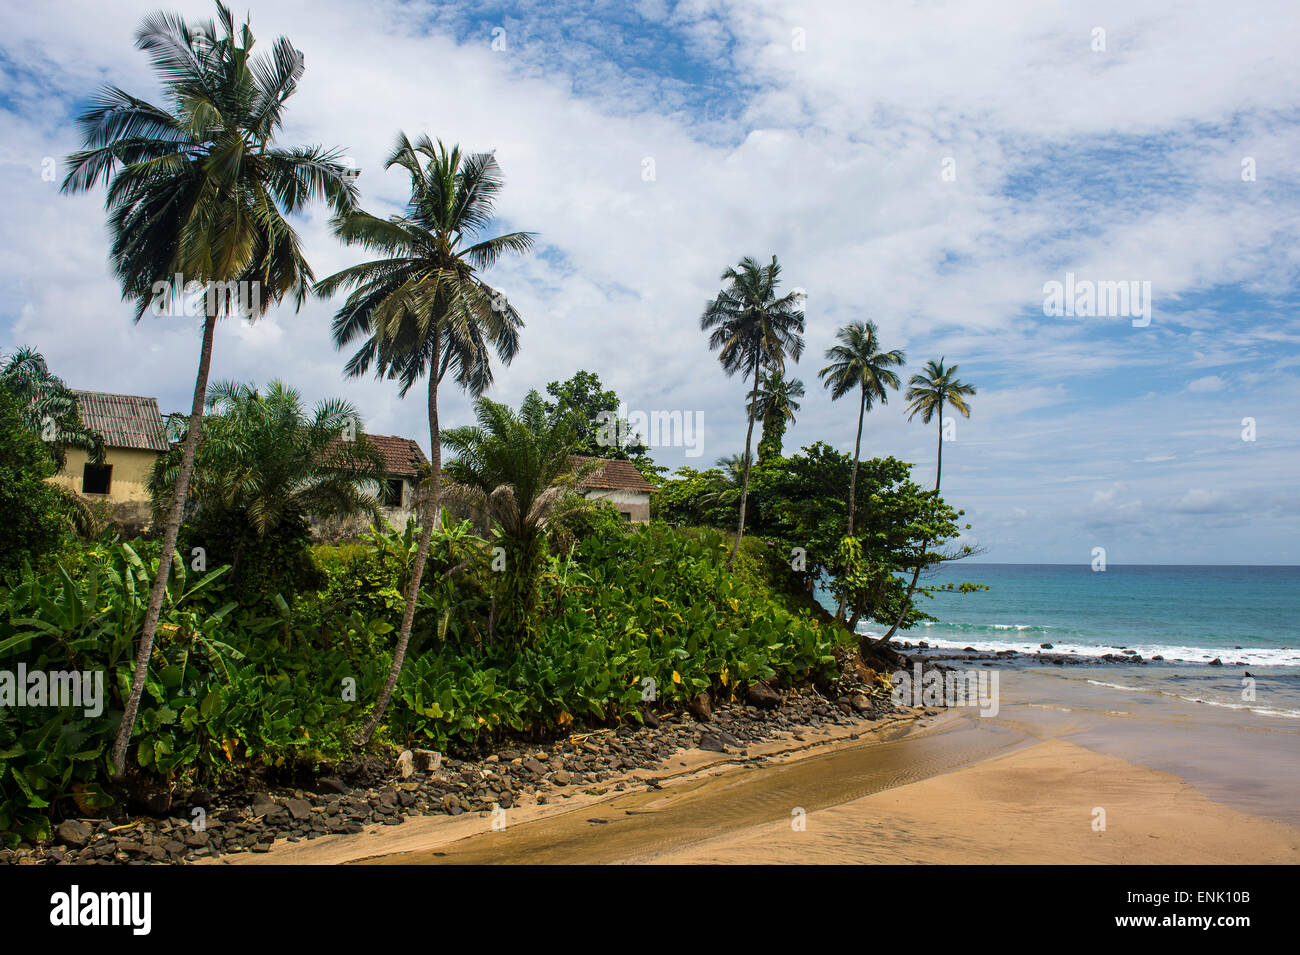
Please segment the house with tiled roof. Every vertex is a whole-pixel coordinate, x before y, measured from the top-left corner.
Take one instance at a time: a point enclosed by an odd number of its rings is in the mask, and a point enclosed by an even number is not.
[[[382,460],[382,471],[365,489],[380,501],[380,514],[399,531],[405,526],[409,517],[413,514],[418,484],[430,467],[428,459],[416,441],[405,437],[366,433],[363,438],[377,450]],[[320,539],[335,540],[367,533],[369,518],[358,516],[350,519],[321,522],[314,526],[315,533]],[[328,460],[332,448],[338,448],[339,439],[327,446],[325,454]]]
[[[102,464],[93,464],[84,449],[68,448],[65,469],[50,479],[92,500],[107,503],[110,517],[128,534],[146,530],[151,520],[151,507],[147,484],[157,457],[168,450],[163,421],[156,399],[151,397],[73,390],[83,426],[95,431],[103,437],[106,458]]]
[[[615,459],[602,459],[583,456],[573,456],[574,468],[579,469],[592,462],[603,462],[580,479],[578,489],[585,498],[607,500],[616,507],[626,521],[641,523],[648,523],[650,519],[650,499],[656,488],[646,480],[630,461]]]

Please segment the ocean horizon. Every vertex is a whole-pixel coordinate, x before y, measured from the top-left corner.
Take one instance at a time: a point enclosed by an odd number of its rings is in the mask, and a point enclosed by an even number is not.
[[[1010,650],[1033,654],[1041,649],[1096,657],[1131,650],[1148,660],[1158,656],[1168,663],[1208,663],[1217,658],[1225,665],[1241,664],[1256,667],[1300,667],[1300,565],[1196,565],[1110,564],[1105,571],[1093,571],[1088,564],[951,563],[923,576],[922,584],[936,586],[969,582],[989,587],[972,593],[937,593],[920,607],[937,618],[896,634],[895,638],[946,649]],[[878,622],[860,623],[858,631],[879,636],[885,630]]]

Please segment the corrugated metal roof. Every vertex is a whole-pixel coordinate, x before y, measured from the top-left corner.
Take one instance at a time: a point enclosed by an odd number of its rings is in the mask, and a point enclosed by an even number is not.
[[[107,447],[127,448],[165,452],[169,447],[164,434],[164,425],[156,398],[74,390],[83,425],[101,434]]]

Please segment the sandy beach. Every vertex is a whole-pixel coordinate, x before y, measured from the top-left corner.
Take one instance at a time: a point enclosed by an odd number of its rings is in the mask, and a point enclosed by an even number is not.
[[[999,716],[983,719],[975,709],[952,709],[930,716],[767,743],[743,760],[695,751],[673,760],[666,771],[629,773],[625,791],[587,789],[544,805],[524,804],[496,821],[489,814],[411,819],[402,827],[375,827],[358,835],[276,846],[270,853],[227,857],[230,864],[757,863],[1293,864],[1300,861],[1300,836],[1293,788],[1299,728],[1294,723],[1164,701],[1141,712],[1113,708],[1112,690],[1038,668],[1006,673]]]

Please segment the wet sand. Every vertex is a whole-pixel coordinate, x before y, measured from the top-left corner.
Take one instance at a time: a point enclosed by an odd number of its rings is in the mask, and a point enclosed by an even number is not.
[[[637,783],[625,792],[590,792],[508,812],[505,827],[494,831],[490,814],[417,819],[338,842],[328,838],[239,862],[364,862],[386,864],[749,863],[1300,863],[1300,720],[1279,720],[1090,684],[1091,674],[1032,668],[1002,670],[999,714],[981,718],[976,709],[956,708],[922,724],[896,723],[856,738],[767,751],[769,755],[735,764],[711,754],[686,754],[659,775],[662,788]]]

